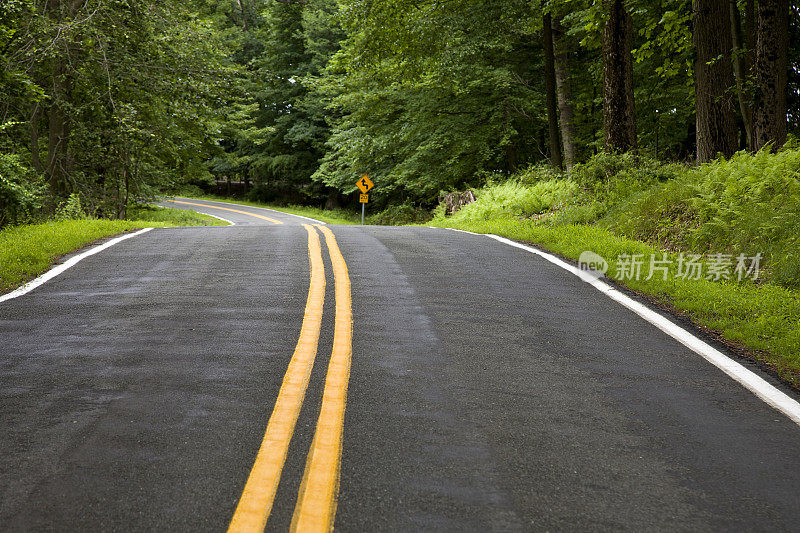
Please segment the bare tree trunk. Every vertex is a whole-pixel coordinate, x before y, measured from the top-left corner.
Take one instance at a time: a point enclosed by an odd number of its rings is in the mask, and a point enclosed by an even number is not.
[[[736,150],[738,145],[735,118],[735,107],[731,89],[734,85],[730,54],[732,43],[729,24],[719,22],[729,20],[729,9],[727,0],[693,0],[694,20],[694,43],[696,51],[695,72],[697,148],[697,158],[700,163],[712,160],[720,153],[729,158]]]
[[[563,146],[565,167],[569,170],[577,161],[576,138],[574,124],[574,111],[572,103],[571,83],[569,78],[568,45],[563,27],[558,16],[553,22],[554,61],[559,115],[559,121]]]
[[[543,15],[543,37],[544,59],[544,77],[548,120],[549,132],[549,142],[551,163],[554,167],[559,169],[563,168],[557,111],[556,94],[556,83],[554,65],[554,55],[551,16],[548,12]]]
[[[603,33],[603,110],[605,150],[624,152],[637,149],[635,117],[635,107],[633,89],[633,67],[631,54],[633,31],[632,17],[625,7],[623,0],[605,0],[603,4],[607,17]]]
[[[242,0],[237,0],[238,7],[239,7],[242,18],[242,21],[243,31],[246,32],[248,31],[247,19],[245,10],[243,4]]]
[[[757,86],[757,93],[755,97],[754,115],[755,149],[760,149],[769,142],[774,142],[773,150],[779,148],[785,143],[787,134],[786,99],[787,95],[789,0],[758,0],[758,32],[754,70]]]
[[[729,6],[733,51],[733,60],[732,64],[735,77],[738,101],[746,135],[747,149],[752,150],[754,145],[753,140],[753,129],[752,114],[745,88],[746,78],[748,71],[746,60],[746,51],[742,44],[742,35],[741,18],[736,0],[729,0]]]

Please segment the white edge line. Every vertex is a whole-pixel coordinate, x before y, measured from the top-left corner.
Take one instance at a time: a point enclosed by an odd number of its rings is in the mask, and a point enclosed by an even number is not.
[[[473,235],[480,236],[484,236],[487,234],[482,234],[454,228],[439,228],[432,226],[427,226],[428,228],[437,229],[445,229],[451,231]]]
[[[800,404],[795,400],[753,372],[678,325],[598,279],[597,276],[582,270],[548,253],[493,234],[485,234],[489,237],[503,243],[535,254],[577,276],[594,287],[700,355],[771,406],[785,415],[800,426]]]
[[[211,200],[200,199],[199,201],[206,202],[216,203],[226,205],[235,205],[241,207],[246,207],[256,209],[261,209],[275,213],[292,216],[305,219],[313,222],[317,224],[327,225],[327,223],[313,218],[294,214],[263,207],[252,206],[230,202],[226,202]],[[177,196],[173,198],[185,198]],[[191,199],[190,197],[185,199]]]
[[[154,228],[145,228],[138,231],[115,238],[103,244],[95,246],[84,252],[71,258],[63,263],[50,269],[45,273],[15,290],[4,295],[0,295],[0,302],[19,297],[30,292],[43,284],[59,275],[85,258],[98,253],[124,240],[129,239],[147,232]]]
[[[215,215],[207,213],[200,213],[220,220],[221,220],[228,223],[233,226],[237,225],[232,221],[222,217]]]

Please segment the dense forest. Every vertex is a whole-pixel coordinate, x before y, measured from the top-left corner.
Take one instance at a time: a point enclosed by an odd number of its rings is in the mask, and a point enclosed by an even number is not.
[[[53,213],[71,195],[93,216],[119,218],[133,199],[207,186],[221,179],[243,182],[253,200],[335,207],[353,204],[356,177],[366,172],[377,185],[374,196],[379,208],[399,204],[433,207],[443,192],[479,186],[538,164],[565,171],[601,152],[629,152],[658,160],[703,163],[741,151],[776,150],[800,132],[800,9],[786,0],[553,0],[545,3],[513,0],[180,0],[2,0],[0,16],[0,224],[20,222],[34,212]]]

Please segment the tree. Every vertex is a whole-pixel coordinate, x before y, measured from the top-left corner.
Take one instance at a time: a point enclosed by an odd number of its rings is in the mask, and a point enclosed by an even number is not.
[[[541,14],[532,9],[531,3],[519,0],[506,1],[456,0],[452,2],[397,0],[346,0],[341,3],[342,23],[347,35],[340,52],[333,58],[321,83],[332,96],[330,113],[334,116],[332,134],[327,143],[327,151],[314,178],[347,194],[354,190],[355,176],[367,171],[377,186],[375,199],[378,204],[411,202],[434,205],[441,191],[480,185],[487,177],[509,175],[516,167],[545,158],[547,126],[541,80],[542,50],[537,35]]]
[[[577,161],[577,154],[576,137],[572,90],[571,86],[569,62],[569,51],[570,45],[559,15],[552,20],[553,33],[554,57],[554,66],[556,83],[559,117],[559,122],[563,147],[564,162],[568,171]]]
[[[209,174],[204,162],[215,149],[212,137],[218,130],[215,103],[219,94],[227,94],[233,72],[224,60],[226,48],[208,19],[196,13],[203,8],[201,0],[184,0],[163,5],[155,0],[107,0],[97,3],[74,0],[13,0],[16,11],[25,15],[12,29],[12,38],[3,44],[2,55],[7,74],[1,77],[0,107],[13,122],[29,122],[28,134],[4,137],[2,149],[19,154],[30,166],[46,175],[50,185],[51,209],[67,195],[75,192],[93,215],[123,217],[128,202],[134,195],[154,193],[156,186],[167,188],[174,182]]]
[[[773,143],[773,150],[778,148],[786,142],[787,128],[787,95],[789,11],[789,0],[758,0],[758,33],[755,54],[754,73],[757,85],[754,110],[754,149],[758,150],[768,143]]]
[[[734,81],[731,60],[732,41],[729,21],[729,7],[726,0],[694,0],[693,5],[694,19],[693,38],[696,51],[695,70],[695,86],[697,145],[697,160],[701,163],[712,160],[720,153],[729,158],[737,149],[738,143],[737,138],[733,92]]]
[[[602,37],[603,79],[603,109],[605,150],[624,152],[637,148],[635,107],[633,84],[633,66],[631,53],[633,36],[633,21],[631,15],[626,8],[623,0],[604,0],[603,4],[606,19]]]
[[[732,41],[732,61],[740,112],[745,132],[747,146],[751,151],[754,146],[753,119],[752,110],[750,103],[749,92],[746,87],[748,83],[748,74],[751,68],[749,59],[751,55],[742,41],[742,30],[741,17],[736,0],[729,0],[729,6]],[[754,0],[748,0],[751,4]]]
[[[563,168],[559,130],[558,114],[556,92],[556,76],[554,62],[554,52],[551,17],[549,12],[543,13],[543,39],[542,43],[544,52],[544,80],[547,109],[549,141],[551,162],[554,167],[558,169]]]

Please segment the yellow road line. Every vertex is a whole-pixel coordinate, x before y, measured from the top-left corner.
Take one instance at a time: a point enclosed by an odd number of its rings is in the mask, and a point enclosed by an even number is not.
[[[281,221],[261,215],[248,212],[240,210],[213,205],[190,202],[174,200],[166,200],[164,201],[180,204],[199,206],[229,211],[247,215],[258,218],[266,220],[272,222],[276,224],[284,224]]]
[[[292,531],[330,531],[333,527],[338,496],[344,416],[352,353],[352,321],[351,288],[347,267],[332,231],[328,227],[318,226],[325,236],[334,273],[335,285],[336,310],[333,346],[324,388],[321,408],[312,444],[309,453],[291,525]]]
[[[307,388],[317,349],[321,325],[325,290],[325,276],[319,235],[313,227],[303,224],[307,231],[310,267],[310,282],[306,306],[299,339],[285,375],[259,451],[229,527],[228,532],[263,531],[270,513],[289,445]]]

